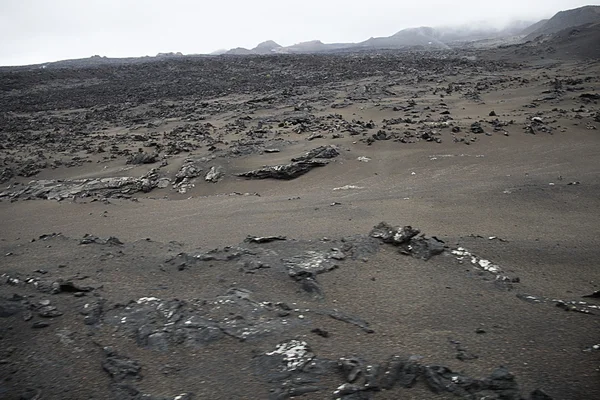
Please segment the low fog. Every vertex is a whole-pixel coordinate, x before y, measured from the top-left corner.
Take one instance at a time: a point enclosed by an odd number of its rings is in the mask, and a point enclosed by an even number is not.
[[[98,55],[116,57],[155,55],[160,52],[181,52],[185,54],[209,53],[218,49],[241,47],[251,48],[260,42],[271,39],[284,46],[315,39],[328,43],[343,42],[360,42],[371,37],[388,36],[402,29],[421,26],[433,26],[502,27],[514,21],[532,21],[550,17],[558,11],[582,6],[590,3],[573,0],[547,0],[487,2],[466,0],[450,2],[438,0],[409,1],[377,0],[368,1],[338,0],[325,1],[309,0],[292,4],[278,0],[203,2],[188,0],[132,0],[128,1],[116,0],[5,0],[0,3],[0,65],[19,65]]]

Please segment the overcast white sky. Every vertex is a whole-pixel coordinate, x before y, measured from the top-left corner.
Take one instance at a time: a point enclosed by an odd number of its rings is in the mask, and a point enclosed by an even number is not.
[[[244,47],[251,48],[260,42],[271,39],[284,46],[315,39],[325,42],[356,42],[379,36],[389,36],[402,29],[419,26],[435,26],[485,21],[495,24],[502,24],[511,19],[534,20],[548,17],[559,11],[597,2],[570,0],[501,0],[497,1],[477,0],[415,0],[411,1],[395,0],[216,0],[0,0],[0,65],[19,65],[98,55],[113,57],[155,55],[159,52],[207,53],[222,48]]]

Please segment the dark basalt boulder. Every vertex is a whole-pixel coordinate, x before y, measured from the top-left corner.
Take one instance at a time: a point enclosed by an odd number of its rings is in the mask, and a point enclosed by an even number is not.
[[[289,164],[285,164],[273,166],[267,166],[259,169],[237,174],[237,176],[243,177],[249,179],[270,179],[291,180],[305,174],[315,168],[324,166],[328,164],[328,161],[314,160],[306,161],[293,162]]]

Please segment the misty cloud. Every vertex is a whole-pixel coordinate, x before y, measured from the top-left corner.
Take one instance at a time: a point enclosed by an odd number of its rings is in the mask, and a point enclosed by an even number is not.
[[[589,4],[585,1],[563,0],[545,0],[488,2],[468,0],[450,2],[437,0],[407,1],[379,0],[361,1],[347,0],[288,2],[277,0],[208,2],[188,0],[85,0],[3,0],[0,4],[0,65],[30,64],[62,59],[86,57],[96,54],[116,57],[154,55],[160,52],[207,53],[221,48],[250,47],[271,38],[283,46],[315,39],[325,42],[356,42],[379,36],[388,36],[404,28],[420,26],[444,26],[465,24],[502,26],[515,19],[534,21],[551,16],[558,11]]]

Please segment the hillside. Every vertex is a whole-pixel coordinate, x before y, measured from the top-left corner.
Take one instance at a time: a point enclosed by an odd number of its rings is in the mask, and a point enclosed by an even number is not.
[[[556,33],[572,27],[593,23],[600,22],[600,6],[585,6],[580,8],[569,10],[559,12],[537,29],[533,31],[526,36],[525,40],[531,40],[541,35],[548,35]]]
[[[263,42],[258,45],[253,49],[252,50],[253,53],[258,54],[269,54],[278,49],[282,47],[279,44],[272,40],[268,40],[268,41]]]
[[[543,42],[543,44],[549,46],[550,52],[556,55],[560,55],[566,58],[593,58],[600,59],[600,22],[598,22],[565,29],[552,36],[550,40]]]
[[[357,45],[357,47],[378,48],[398,48],[414,46],[424,46],[432,48],[449,48],[446,44],[436,38],[436,31],[434,28],[426,27],[421,27],[417,28],[411,28],[400,31],[389,37],[371,38]]]
[[[521,30],[520,34],[526,36],[542,28],[549,20],[550,19],[543,19],[526,28],[522,31]]]
[[[254,52],[245,48],[239,47],[227,51],[227,52],[223,54],[232,55],[249,55],[254,54]]]

